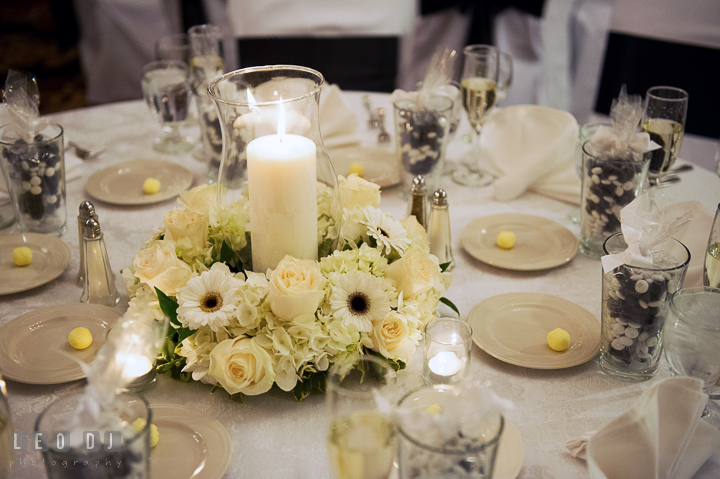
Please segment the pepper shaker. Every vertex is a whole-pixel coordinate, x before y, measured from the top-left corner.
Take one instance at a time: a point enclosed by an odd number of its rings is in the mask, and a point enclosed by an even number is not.
[[[79,213],[77,218],[78,224],[79,257],[79,269],[76,278],[76,284],[81,287],[84,285],[85,255],[85,250],[83,232],[83,228],[86,221],[91,218],[98,222],[98,218],[93,204],[89,201],[82,201],[79,206]]]
[[[455,265],[452,250],[451,232],[449,210],[447,195],[444,189],[438,189],[433,196],[428,224],[428,235],[430,243],[430,252],[438,257],[440,264],[446,263],[450,263],[446,270],[447,271],[451,270]]]
[[[79,302],[100,304],[113,307],[120,301],[120,295],[115,285],[115,277],[110,265],[103,234],[98,223],[95,219],[91,218],[84,223],[83,231],[85,262],[84,275],[84,288]]]
[[[427,229],[427,188],[424,177],[421,175],[417,175],[412,182],[409,204],[408,205],[408,216],[413,215],[415,216],[419,224]]]

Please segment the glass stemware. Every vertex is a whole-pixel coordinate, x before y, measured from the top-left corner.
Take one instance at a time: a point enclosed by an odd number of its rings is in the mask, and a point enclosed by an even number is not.
[[[720,345],[720,289],[708,287],[693,287],[679,290],[670,298],[670,313],[667,319],[664,333],[665,355],[673,375],[695,377],[704,380],[703,391],[708,394],[710,399],[702,416],[716,427],[720,427],[720,407],[716,402],[720,397]]]
[[[490,184],[493,180],[493,176],[481,169],[479,165],[479,142],[481,129],[484,121],[490,111],[496,105],[499,68],[499,52],[497,48],[489,45],[470,45],[464,48],[464,65],[462,77],[463,104],[474,132],[474,144],[469,154],[462,161],[463,167],[456,169],[453,174],[454,181],[465,186],[480,187]]]
[[[396,373],[387,363],[373,356],[360,356],[353,364],[347,365],[335,364],[329,372],[327,388],[327,403],[331,421],[328,439],[328,454],[335,476],[339,479],[351,477],[358,479],[386,479],[391,471],[396,451],[396,430],[390,419],[378,411],[376,395],[380,395],[390,404],[394,404]]]
[[[499,67],[497,85],[497,103],[499,103],[506,98],[508,90],[509,90],[512,84],[514,72],[513,58],[511,54],[502,51],[498,51],[499,59]]]
[[[187,34],[172,34],[161,37],[155,44],[155,60],[174,60],[181,61],[188,64],[190,59],[190,48],[189,39]]]
[[[720,288],[720,203],[715,215],[708,242],[704,264],[703,282],[705,286]]]
[[[642,123],[642,131],[649,133],[651,139],[662,147],[652,152],[649,170],[650,185],[657,184],[657,180],[662,178],[673,165],[681,149],[684,133],[684,128],[687,110],[688,94],[684,90],[674,87],[659,86],[648,89],[646,96],[644,117]]]
[[[156,114],[162,125],[163,134],[155,140],[154,149],[162,153],[172,154],[183,153],[192,149],[193,145],[180,131],[180,126],[187,118],[189,106],[190,91],[188,66],[184,63],[176,60],[162,60],[150,62],[143,67],[142,88],[145,100],[149,108]]]

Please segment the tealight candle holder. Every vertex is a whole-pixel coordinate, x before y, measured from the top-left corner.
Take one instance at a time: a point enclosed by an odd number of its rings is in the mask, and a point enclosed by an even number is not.
[[[466,322],[451,318],[438,318],[428,323],[425,329],[425,342],[423,356],[423,380],[427,385],[442,384],[455,384],[461,382],[466,376],[469,366],[471,355],[471,344],[472,329]]]

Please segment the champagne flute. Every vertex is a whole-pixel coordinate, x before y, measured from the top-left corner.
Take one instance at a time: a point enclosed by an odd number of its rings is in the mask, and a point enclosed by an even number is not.
[[[156,114],[162,125],[163,134],[155,140],[154,147],[156,151],[169,154],[183,153],[189,151],[194,146],[180,133],[180,126],[186,119],[188,114],[190,90],[188,79],[188,69],[185,63],[174,60],[152,61],[143,67],[142,88],[145,100],[150,110]]]
[[[513,58],[511,54],[502,51],[498,51],[499,59],[499,66],[497,86],[497,103],[499,103],[506,98],[508,90],[512,84],[514,72]]]
[[[687,110],[688,96],[687,92],[679,88],[663,86],[649,88],[646,94],[644,118],[642,124],[642,130],[648,133],[653,141],[660,145],[660,149],[652,151],[648,176],[651,180],[651,186],[657,184],[657,180],[661,179],[673,165],[681,149],[684,133],[684,128]]]
[[[499,53],[496,47],[488,45],[469,45],[463,50],[464,56],[464,65],[462,77],[463,97],[463,103],[470,123],[474,131],[474,144],[469,154],[464,158],[462,167],[456,169],[453,173],[454,181],[465,186],[480,187],[490,184],[494,179],[492,175],[482,170],[479,165],[479,143],[481,128],[486,117],[497,101],[497,87],[499,67]]]
[[[720,203],[715,215],[708,243],[704,265],[703,281],[705,286],[720,288]]]
[[[345,365],[337,363],[330,369],[327,388],[327,404],[331,419],[328,441],[328,454],[336,479],[386,479],[391,471],[396,450],[396,432],[393,424],[388,417],[378,411],[376,400],[378,394],[392,404],[395,395],[396,373],[385,361],[373,356],[360,356],[353,364]]]

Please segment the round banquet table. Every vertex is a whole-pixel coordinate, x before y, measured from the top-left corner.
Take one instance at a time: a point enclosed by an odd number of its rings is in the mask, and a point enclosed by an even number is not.
[[[567,440],[600,428],[626,410],[655,381],[671,376],[664,358],[654,380],[631,385],[602,374],[596,358],[576,367],[557,370],[526,369],[497,360],[473,344],[470,377],[490,385],[497,394],[512,401],[516,407],[507,415],[517,426],[524,440],[525,456],[520,478],[588,478],[586,463],[569,455],[563,448]],[[277,388],[261,396],[247,397],[244,403],[232,402],[223,391],[210,394],[210,387],[199,383],[186,384],[161,375],[157,386],[145,394],[151,404],[175,404],[195,408],[221,421],[231,437],[232,456],[225,478],[331,478],[325,445],[328,422],[323,395],[312,395],[300,404]],[[462,230],[472,220],[482,216],[506,213],[521,213],[548,218],[578,234],[568,215],[578,207],[528,192],[510,203],[495,202],[491,187],[474,189],[458,186],[445,176],[443,183],[449,197],[454,257],[457,263],[447,295],[459,308],[463,319],[478,301],[506,292],[534,292],[554,295],[584,307],[599,321],[601,302],[601,263],[578,254],[571,262],[557,268],[532,272],[520,272],[496,268],[479,262],[464,251],[459,241]],[[107,148],[99,158],[84,162],[75,173],[67,171],[68,230],[61,238],[72,249],[72,263],[57,280],[28,291],[0,297],[0,325],[36,308],[78,301],[82,290],[74,284],[78,266],[77,205],[88,197],[84,187],[90,175],[112,164],[130,160],[150,158],[177,162],[195,173],[195,185],[206,182],[205,165],[190,154],[171,157],[155,153],[150,145],[159,128],[142,100],[67,111],[50,117],[64,127],[67,137],[82,145]],[[162,222],[163,213],[179,206],[173,199],[147,206],[116,206],[94,201],[105,236],[110,262],[115,272],[130,265],[140,246]],[[53,385],[30,385],[8,380],[9,402],[15,429],[30,432],[39,413],[56,398],[83,387],[84,381]],[[699,199],[711,215],[720,200],[720,179],[713,173],[698,167],[682,176],[681,182],[664,190],[679,200]],[[377,131],[366,128],[367,115],[358,92],[343,92],[343,99],[358,117],[358,133],[365,146],[376,146]],[[422,384],[422,350],[420,346],[399,379],[403,388],[409,390]],[[13,470],[16,477],[44,477],[40,453],[25,452],[16,459],[24,461]],[[407,206],[396,187],[383,190],[381,208],[399,218],[405,217]],[[456,160],[470,147],[462,138],[470,129],[464,118],[457,136],[448,149],[448,160]],[[716,453],[694,477],[703,478],[720,477],[720,453]],[[371,94],[372,106],[383,106],[392,113],[389,95]],[[123,296],[117,310],[124,312],[128,300],[122,278],[116,273],[116,283]],[[441,315],[453,315],[452,311],[441,304]],[[391,114],[386,119],[388,130],[393,133]],[[14,226],[1,234],[16,233]]]

